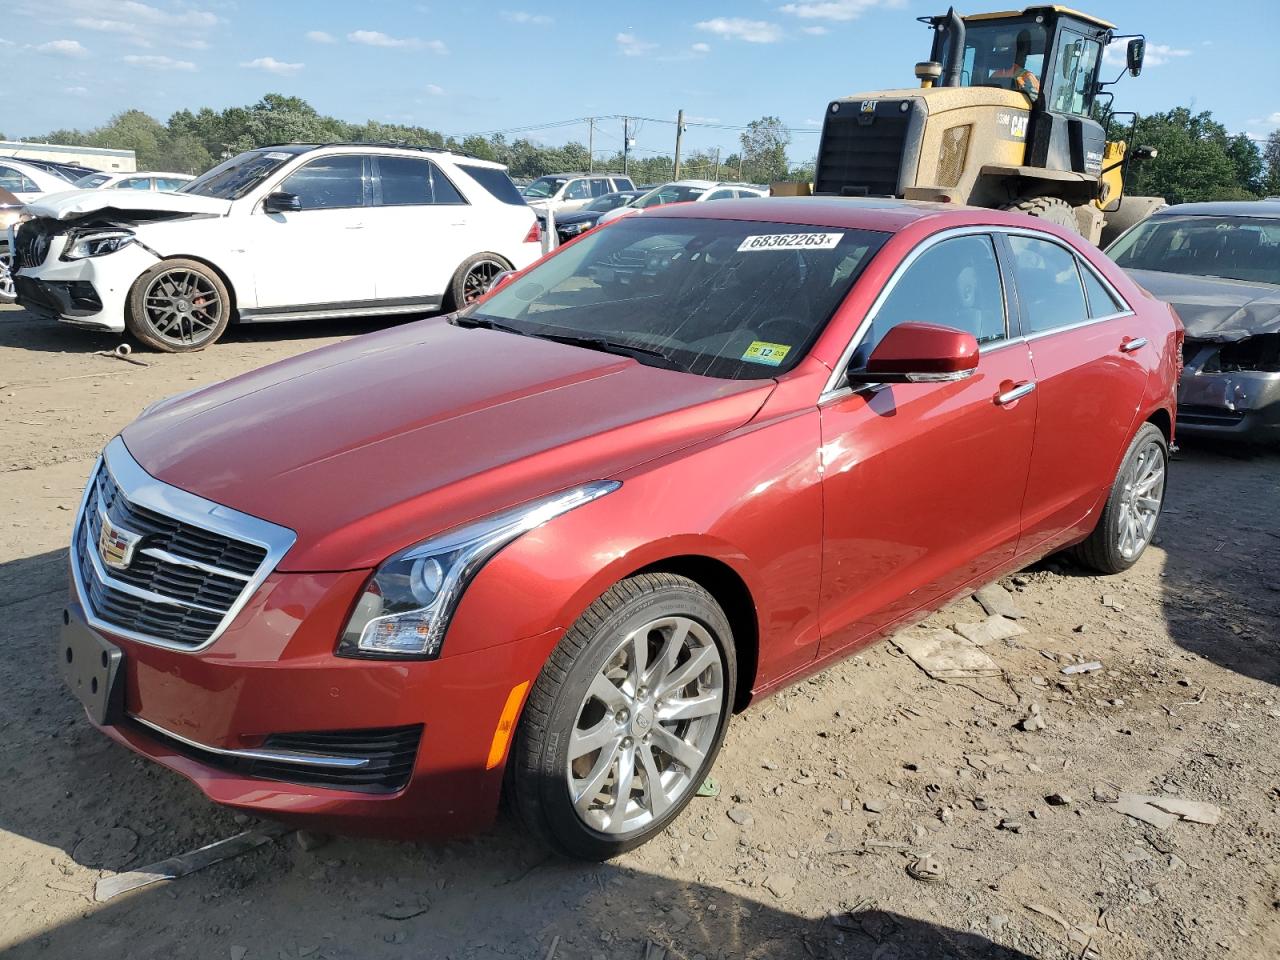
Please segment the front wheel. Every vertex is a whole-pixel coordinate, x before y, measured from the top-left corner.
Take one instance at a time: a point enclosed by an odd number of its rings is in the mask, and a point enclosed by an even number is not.
[[[509,786],[515,808],[533,833],[563,854],[601,861],[640,845],[665,829],[686,806],[711,768],[725,735],[735,693],[736,665],[731,630],[722,609],[705,589],[687,578],[661,573],[636,575],[617,584],[594,603],[561,640],[536,681],[524,711],[510,763]]]
[[[1166,486],[1168,445],[1162,432],[1153,424],[1145,422],[1130,444],[1097,525],[1090,537],[1075,548],[1075,556],[1084,565],[1100,573],[1113,574],[1126,570],[1135,564],[1152,540],[1161,512]]]
[[[0,245],[0,303],[11,303],[16,301],[16,287],[12,274],[12,260],[7,245]]]
[[[1055,224],[1078,234],[1080,229],[1074,210],[1066,201],[1055,197],[1035,197],[1021,200],[1002,208],[1008,211],[1023,213]]]
[[[188,352],[202,349],[219,339],[228,325],[231,308],[229,291],[219,276],[205,264],[188,259],[170,259],[158,263],[140,276],[130,292],[126,325],[129,332],[146,346],[165,352]]]

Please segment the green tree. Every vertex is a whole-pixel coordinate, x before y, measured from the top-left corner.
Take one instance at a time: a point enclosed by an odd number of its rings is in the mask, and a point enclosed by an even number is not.
[[[1133,143],[1158,148],[1158,156],[1152,160],[1133,163],[1125,191],[1132,194],[1162,196],[1171,203],[1195,201],[1256,198],[1262,171],[1262,159],[1255,144],[1243,135],[1231,136],[1223,125],[1214,120],[1208,110],[1194,115],[1189,109],[1180,107],[1169,111],[1140,117]]]
[[[1280,128],[1270,133],[1262,149],[1262,155],[1265,165],[1265,173],[1262,180],[1263,193],[1268,196],[1280,196]]]
[[[786,177],[788,170],[786,151],[792,137],[778,117],[765,116],[748,124],[747,128],[740,136],[743,158],[743,178],[750,182],[766,184]]]

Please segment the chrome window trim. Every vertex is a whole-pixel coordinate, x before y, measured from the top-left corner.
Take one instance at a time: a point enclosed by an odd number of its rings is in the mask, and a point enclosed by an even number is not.
[[[359,757],[349,757],[307,753],[296,751],[281,751],[253,748],[232,749],[213,747],[175,733],[157,724],[130,713],[130,719],[166,737],[198,751],[231,758],[287,763],[301,766],[352,769],[368,766],[370,762],[369,758]]]
[[[827,380],[818,401],[819,405],[853,394],[854,388],[842,383],[848,364],[885,301],[905,274],[922,254],[939,243],[949,239],[977,234],[1024,236],[1048,241],[1063,248],[1083,267],[1091,270],[1118,301],[1130,309],[1102,317],[1087,319],[1079,323],[1032,333],[1025,333],[980,345],[980,353],[998,350],[1017,343],[1027,344],[1040,338],[1136,314],[1128,302],[1109,281],[1066,242],[1049,234],[1026,228],[1003,225],[969,225],[940,231],[927,237],[914,247],[893,272],[862,319]],[[1006,325],[1011,334],[1014,317],[1006,317]],[[859,385],[859,391],[882,385],[876,384]],[[1087,293],[1084,297],[1087,308]]]
[[[90,626],[103,633],[122,637],[152,646],[193,654],[206,649],[222,635],[296,541],[296,533],[292,530],[243,513],[167,484],[146,473],[130,454],[122,438],[117,435],[108,444],[95,464],[85,488],[72,532],[70,565],[76,594]],[[262,547],[267,554],[251,578],[247,579],[239,596],[226,612],[207,640],[197,646],[175,643],[114,625],[98,618],[89,601],[76,551],[98,471],[101,466],[106,468],[124,496],[132,504],[205,530]],[[137,594],[139,589],[104,576],[99,577],[110,587]],[[95,573],[101,569],[93,544],[85,543]],[[163,598],[168,602],[182,606],[192,606],[174,598]]]

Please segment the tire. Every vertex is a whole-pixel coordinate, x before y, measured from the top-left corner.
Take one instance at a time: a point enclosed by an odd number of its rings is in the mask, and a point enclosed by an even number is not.
[[[162,261],[143,273],[134,284],[129,294],[126,327],[139,342],[158,351],[176,353],[198,351],[217,341],[226,330],[232,309],[230,293],[220,277],[205,264],[192,260],[176,258]]]
[[[7,244],[0,244],[0,304],[12,303],[16,301],[16,290],[11,270],[12,264]]]
[[[707,591],[689,579],[665,573],[640,574],[617,583],[586,610],[555,648],[535,683],[523,713],[508,768],[508,794],[518,814],[535,836],[565,856],[602,861],[637,847],[665,829],[683,810],[707,775],[723,742],[734,700],[737,662],[730,626],[721,608]],[[637,685],[633,639],[643,632],[648,678]],[[618,781],[625,777],[626,800],[620,809]],[[685,713],[685,719],[663,719],[662,711]],[[585,750],[570,762],[571,752]]]
[[[1002,208],[1008,211],[1023,213],[1050,222],[1079,234],[1080,230],[1073,207],[1065,201],[1056,197],[1035,197],[1021,200]]]
[[[452,312],[463,308],[484,294],[489,283],[499,273],[514,269],[509,261],[499,255],[491,253],[478,253],[469,258],[460,266],[451,280],[443,302],[444,312]]]
[[[1101,574],[1119,574],[1134,565],[1151,542],[1157,528],[1167,483],[1168,445],[1162,432],[1152,423],[1144,423],[1129,445],[1097,525],[1088,538],[1073,549],[1074,558],[1083,565]],[[1144,483],[1150,485],[1146,492],[1157,495],[1144,498],[1135,494],[1135,486],[1142,492]],[[1129,522],[1134,523],[1134,539],[1128,539]],[[1154,514],[1144,512],[1143,499],[1155,501],[1144,506]]]

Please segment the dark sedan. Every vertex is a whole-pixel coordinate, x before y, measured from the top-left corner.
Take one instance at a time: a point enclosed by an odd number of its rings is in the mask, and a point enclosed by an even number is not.
[[[1180,434],[1229,437],[1257,442],[1280,442],[1280,203],[1272,200],[1183,204],[1164,209],[1119,237],[1106,252],[1142,286],[1174,307],[1185,325],[1184,371],[1179,388],[1178,429]]]
[[[596,226],[602,214],[610,210],[628,205],[647,191],[641,190],[625,190],[606,194],[595,199],[584,208],[557,216],[555,220],[559,242],[565,242]]]

